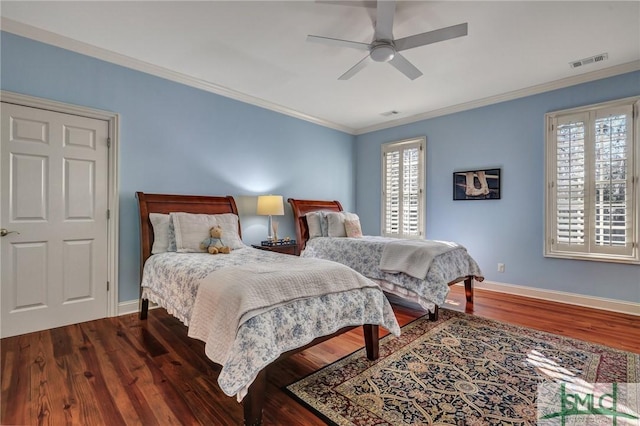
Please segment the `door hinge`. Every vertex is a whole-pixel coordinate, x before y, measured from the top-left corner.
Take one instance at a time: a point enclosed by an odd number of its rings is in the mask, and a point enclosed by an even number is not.
[[[109,136],[107,139],[107,146],[109,150],[111,146],[111,139]]]
[[[110,289],[110,282],[109,281],[105,282],[107,283],[107,293]]]
[[[110,218],[110,209],[107,209],[106,216],[108,221]]]

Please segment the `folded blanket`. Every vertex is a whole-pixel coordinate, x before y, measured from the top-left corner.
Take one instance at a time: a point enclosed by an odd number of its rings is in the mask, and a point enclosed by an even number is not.
[[[378,287],[377,284],[344,265],[331,261],[316,259],[304,259],[288,256],[281,261],[265,264],[256,263],[226,267],[213,272],[201,281],[194,305],[188,332],[189,337],[197,338],[206,342],[206,353],[214,362],[224,365],[228,357],[239,327],[246,321],[264,311],[298,299],[321,296],[325,294],[342,292],[369,287]]]
[[[425,279],[432,262],[435,257],[461,246],[452,242],[429,240],[398,240],[387,243],[384,248],[381,257],[379,265],[380,270],[391,273],[403,273],[419,279]]]

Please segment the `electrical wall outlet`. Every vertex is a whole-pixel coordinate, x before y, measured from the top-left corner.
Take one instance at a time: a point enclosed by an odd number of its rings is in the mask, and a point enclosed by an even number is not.
[[[505,272],[505,264],[503,263],[498,263],[498,269],[497,267],[498,272],[502,272],[501,273]]]

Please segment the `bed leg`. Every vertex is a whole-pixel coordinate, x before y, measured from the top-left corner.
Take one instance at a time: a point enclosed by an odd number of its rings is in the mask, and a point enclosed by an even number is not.
[[[431,321],[437,321],[438,319],[439,313],[439,309],[438,305],[434,305],[434,309],[433,312],[429,311],[428,314],[428,319]]]
[[[366,353],[369,360],[377,360],[379,356],[379,325],[365,324],[363,326],[363,330],[365,342]]]
[[[149,300],[147,299],[141,299],[140,304],[139,320],[145,320],[147,319],[148,311]]]
[[[262,411],[264,403],[264,398],[266,391],[266,369],[262,369],[258,374],[254,382],[250,385],[248,393],[243,399],[244,425],[249,426],[259,426],[262,422]]]
[[[468,276],[464,281],[465,287],[465,294],[467,303],[472,304],[473,304],[473,281],[472,277]]]

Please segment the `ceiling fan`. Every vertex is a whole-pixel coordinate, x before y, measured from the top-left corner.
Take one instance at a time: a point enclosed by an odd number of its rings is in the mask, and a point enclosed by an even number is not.
[[[414,35],[395,40],[393,38],[393,25],[395,10],[395,0],[377,0],[377,6],[374,39],[371,43],[365,43],[313,35],[307,35],[307,41],[352,48],[368,51],[368,55],[339,77],[339,80],[346,80],[352,77],[373,61],[378,62],[387,62],[413,81],[423,73],[398,52],[467,35],[467,23],[460,24]]]

